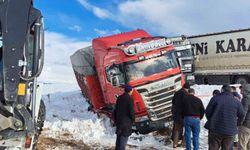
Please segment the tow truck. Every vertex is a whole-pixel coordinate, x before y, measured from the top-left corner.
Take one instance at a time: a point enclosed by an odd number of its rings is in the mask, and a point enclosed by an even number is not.
[[[5,148],[34,149],[37,141],[37,138],[42,128],[45,117],[45,106],[41,98],[41,88],[37,81],[38,76],[40,75],[43,67],[44,55],[44,40],[43,18],[41,12],[37,9],[33,7],[33,0],[0,0],[0,146]]]

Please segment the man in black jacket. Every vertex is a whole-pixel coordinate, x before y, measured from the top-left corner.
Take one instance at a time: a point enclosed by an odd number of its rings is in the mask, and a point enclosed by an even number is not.
[[[233,139],[233,136],[237,134],[237,122],[241,122],[243,120],[245,112],[244,111],[241,103],[237,100],[236,100],[231,92],[231,87],[228,85],[223,85],[221,94],[212,98],[209,103],[205,111],[207,119],[209,123],[208,125],[209,133],[209,150],[219,150],[220,146],[222,150],[229,150]]]
[[[194,95],[195,93],[194,89],[190,88],[188,92],[190,93],[184,97],[183,106],[182,110],[183,110],[184,123],[185,131],[186,149],[189,150],[191,150],[191,132],[193,136],[193,144],[194,150],[199,150],[199,142],[200,124],[200,120],[203,118],[204,114],[204,107],[202,103],[201,99],[200,99]]]
[[[173,148],[176,148],[180,139],[182,140],[182,144],[184,144],[183,131],[183,124],[182,111],[183,99],[186,94],[187,96],[188,89],[190,88],[190,84],[189,83],[185,83],[183,86],[183,88],[179,90],[175,93],[173,98],[172,101],[172,107],[173,123],[174,125],[172,134],[173,144]]]
[[[116,142],[116,150],[125,150],[126,145],[128,140],[128,138],[132,133],[132,125],[135,120],[135,114],[134,109],[133,100],[131,96],[133,91],[133,88],[129,85],[125,85],[124,88],[125,92],[117,98],[117,100],[113,116],[114,116],[114,121],[116,125],[117,129],[116,130],[117,137]]]

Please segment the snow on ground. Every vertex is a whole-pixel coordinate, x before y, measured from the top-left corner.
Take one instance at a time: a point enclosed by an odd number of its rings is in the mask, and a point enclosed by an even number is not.
[[[66,133],[72,134],[72,139],[77,141],[81,141],[91,147],[98,148],[102,149],[103,147],[108,148],[114,147],[115,139],[115,128],[111,126],[109,118],[103,116],[100,118],[92,112],[88,111],[88,103],[84,99],[80,91],[76,91],[74,92],[66,92],[62,93],[48,94],[43,96],[43,100],[45,101],[46,109],[47,109],[46,120],[44,128],[45,130],[42,134],[42,136],[58,138]],[[163,146],[163,143],[159,143],[152,135],[139,135],[133,134],[130,139],[128,143],[130,145],[142,148],[153,147],[159,149]]]
[[[42,87],[42,94],[45,95],[50,93],[65,92],[75,91],[79,89],[78,86],[77,82],[75,81],[71,82],[39,82]],[[71,77],[74,78],[74,76]]]
[[[80,91],[75,92],[59,93],[53,94],[49,94],[44,97],[46,108],[48,110],[46,116],[45,128],[49,129],[47,133],[51,136],[55,137],[63,133],[67,132],[72,134],[74,139],[81,140],[85,143],[94,144],[99,144],[98,141],[102,141],[102,145],[106,144],[107,145],[111,144],[109,139],[114,139],[113,129],[111,128],[109,123],[107,119],[98,119],[97,115],[92,112],[88,112],[88,104],[83,98]]]
[[[88,104],[83,97],[80,91],[76,91],[72,92],[59,92],[52,94],[46,94],[42,97],[45,102],[47,114],[46,115],[46,120],[44,130],[41,137],[47,137],[57,139],[63,139],[66,134],[67,140],[73,140],[78,142],[83,143],[93,149],[113,149],[115,145],[115,129],[110,123],[109,118],[102,116],[100,118],[94,113],[88,111]],[[165,142],[166,136],[155,135],[154,133],[151,133],[147,135],[140,135],[132,134],[128,142],[129,149],[171,149],[172,145],[166,145]],[[192,86],[196,90],[196,95],[201,98],[205,107],[206,107],[212,95],[212,91],[215,89],[220,89],[222,86],[197,85]],[[201,149],[208,149],[207,138],[207,130],[203,127],[206,121],[205,117],[201,122],[200,145]],[[64,147],[59,149],[69,149]],[[48,149],[52,149],[51,147],[47,148]],[[66,86],[63,88],[67,88]]]

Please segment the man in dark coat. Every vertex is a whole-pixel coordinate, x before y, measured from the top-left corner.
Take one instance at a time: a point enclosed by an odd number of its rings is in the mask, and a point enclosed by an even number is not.
[[[241,122],[244,117],[244,111],[242,106],[240,102],[237,100],[235,98],[231,92],[231,87],[228,85],[223,85],[221,94],[212,98],[209,103],[205,111],[207,119],[209,123],[208,127],[209,131],[209,150],[219,150],[221,146],[222,150],[229,150],[232,142],[233,142],[233,136],[237,134],[237,122]]]
[[[117,100],[113,116],[114,116],[114,121],[116,125],[117,129],[116,130],[117,137],[116,142],[116,150],[125,150],[126,145],[128,140],[128,138],[132,133],[132,125],[135,120],[135,114],[134,109],[133,100],[131,96],[133,91],[133,88],[129,85],[125,85],[124,88],[125,92],[117,98]]]
[[[215,89],[212,93],[213,96],[210,100],[210,102],[212,98],[216,96],[220,95],[221,92],[217,89]],[[204,126],[204,128],[209,130],[209,122],[208,119]]]
[[[193,136],[193,144],[194,150],[199,150],[199,142],[200,124],[200,120],[203,118],[204,114],[204,107],[202,102],[201,99],[200,99],[194,95],[195,93],[194,89],[190,88],[188,92],[189,92],[189,94],[185,96],[184,95],[183,108],[182,107],[183,112],[184,122],[185,132],[186,150],[191,150],[191,132]]]
[[[173,98],[172,101],[172,107],[173,123],[174,125],[172,134],[173,142],[173,148],[176,148],[178,145],[179,140],[181,139],[183,144],[184,144],[183,131],[183,124],[182,111],[183,99],[185,95],[187,95],[189,87],[190,89],[190,85],[189,83],[185,83],[183,86],[183,88],[179,90],[175,93]]]
[[[238,149],[241,150],[250,150],[250,84],[245,84],[247,85],[243,85],[242,88],[241,87],[243,97],[241,102],[242,102],[243,107],[246,113],[245,117],[242,124],[239,128],[239,134],[238,132],[239,138],[239,145]]]

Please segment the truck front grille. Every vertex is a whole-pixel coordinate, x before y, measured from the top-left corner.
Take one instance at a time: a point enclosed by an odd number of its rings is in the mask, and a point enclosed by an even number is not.
[[[149,112],[150,118],[153,121],[162,120],[160,119],[170,118],[172,115],[171,111],[172,103],[172,99],[175,92],[175,86],[170,86],[168,87],[160,88],[156,90],[150,91],[143,89],[144,90],[139,90],[139,92],[142,91],[148,91],[146,92],[142,92],[141,94],[144,100],[144,102]]]

